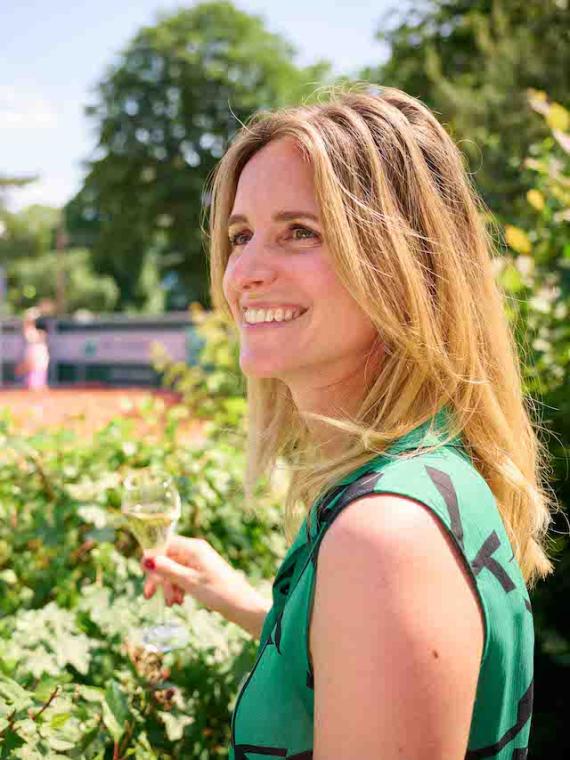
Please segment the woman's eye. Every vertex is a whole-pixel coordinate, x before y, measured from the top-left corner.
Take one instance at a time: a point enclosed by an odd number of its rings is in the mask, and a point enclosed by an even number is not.
[[[242,237],[247,235],[247,233],[245,232],[240,232],[229,236],[230,243],[232,247],[240,245],[244,244],[243,243],[239,241]]]
[[[291,232],[293,233],[294,239],[299,240],[306,239],[310,239],[309,236],[316,236],[316,233],[309,229],[299,225],[296,225],[290,228]],[[302,236],[298,236],[294,233],[298,233],[296,232],[308,233],[308,235],[303,234]]]
[[[288,232],[291,233],[292,240],[306,240],[318,237],[318,234],[311,230],[301,225],[294,225],[288,228]],[[249,233],[244,231],[229,236],[230,245],[233,247],[237,247],[246,244],[249,239]]]

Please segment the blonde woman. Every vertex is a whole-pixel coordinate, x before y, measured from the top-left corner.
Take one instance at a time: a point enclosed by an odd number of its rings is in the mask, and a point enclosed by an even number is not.
[[[260,638],[257,660],[238,697],[232,717],[230,758],[275,757],[321,760],[451,760],[489,758],[520,760],[526,757],[532,710],[534,624],[527,588],[552,569],[543,547],[549,519],[549,493],[543,483],[545,457],[522,392],[516,352],[493,275],[492,246],[456,146],[424,104],[395,89],[355,85],[313,105],[259,114],[240,131],[218,166],[212,187],[211,282],[214,303],[232,318],[240,335],[240,366],[247,377],[249,410],[247,489],[282,456],[293,472],[285,509],[292,543],[274,581],[271,606],[203,539],[176,538],[165,556],[145,557],[147,596],[162,584],[169,604],[180,603],[186,592]],[[292,522],[298,504],[305,512],[301,524]]]

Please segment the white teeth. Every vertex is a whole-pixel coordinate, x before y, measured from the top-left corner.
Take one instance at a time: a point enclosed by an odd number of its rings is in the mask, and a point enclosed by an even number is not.
[[[274,309],[247,309],[244,314],[244,320],[249,324],[255,324],[264,322],[268,323],[274,321],[279,322],[286,321],[290,321],[301,315],[302,311],[299,309],[294,309],[288,308],[286,309],[280,308]]]

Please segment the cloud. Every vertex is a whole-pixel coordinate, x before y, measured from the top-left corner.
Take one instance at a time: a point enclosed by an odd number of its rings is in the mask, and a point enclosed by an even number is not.
[[[22,89],[11,86],[0,85],[0,130],[17,129],[52,129],[58,125],[57,111],[54,104],[32,91]]]

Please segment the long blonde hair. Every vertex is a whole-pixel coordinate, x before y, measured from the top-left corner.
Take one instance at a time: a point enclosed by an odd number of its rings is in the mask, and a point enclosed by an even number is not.
[[[451,412],[450,438],[459,433],[470,458],[493,492],[523,576],[529,585],[553,570],[544,548],[555,499],[547,481],[547,449],[538,436],[540,427],[532,401],[524,396],[517,349],[505,315],[502,295],[496,284],[492,262],[493,240],[482,219],[483,205],[470,183],[459,150],[426,105],[399,90],[357,83],[328,90],[326,101],[255,114],[234,139],[211,178],[210,263],[212,304],[232,319],[221,286],[230,248],[226,229],[240,174],[248,159],[272,140],[292,137],[312,169],[325,240],[340,279],[377,328],[384,351],[381,369],[373,377],[355,417],[331,418],[299,413],[285,384],[277,379],[247,378],[248,413],[247,494],[261,475],[271,473],[280,459],[292,468],[285,504],[285,526],[291,540],[300,504],[304,512],[334,482],[385,450],[395,440],[434,417],[444,407]],[[345,432],[347,445],[343,456],[325,461],[314,453],[306,421],[311,416]]]

